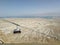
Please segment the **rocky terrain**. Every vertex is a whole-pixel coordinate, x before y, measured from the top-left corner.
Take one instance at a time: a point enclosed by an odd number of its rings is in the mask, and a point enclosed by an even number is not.
[[[0,42],[9,43],[34,43],[32,42],[39,43],[46,43],[50,42],[59,41],[60,39],[60,21],[59,20],[51,19],[37,18],[3,18],[5,19],[0,19]],[[17,26],[11,23],[12,22],[13,22],[19,25],[20,25],[19,28],[21,31],[21,33],[14,34],[13,32],[15,28],[16,29]],[[9,20],[11,22],[8,22]],[[7,19],[8,21],[6,21]]]

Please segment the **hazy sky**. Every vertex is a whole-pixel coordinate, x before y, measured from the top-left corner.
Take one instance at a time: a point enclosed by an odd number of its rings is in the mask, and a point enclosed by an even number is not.
[[[0,0],[0,17],[3,16],[39,16],[43,15],[43,16],[47,15],[50,16],[50,15],[57,16],[58,15],[59,17],[60,13],[60,0],[14,0],[16,1],[12,0]]]

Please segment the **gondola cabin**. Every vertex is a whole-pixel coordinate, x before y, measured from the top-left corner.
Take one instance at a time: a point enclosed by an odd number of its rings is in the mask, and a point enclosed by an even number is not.
[[[19,29],[15,29],[13,32],[14,34],[21,33],[21,30]]]

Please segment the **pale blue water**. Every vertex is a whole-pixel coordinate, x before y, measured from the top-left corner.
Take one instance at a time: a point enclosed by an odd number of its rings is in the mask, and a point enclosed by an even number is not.
[[[0,17],[1,18],[45,18],[50,19],[54,17],[52,16],[3,16],[5,17]]]

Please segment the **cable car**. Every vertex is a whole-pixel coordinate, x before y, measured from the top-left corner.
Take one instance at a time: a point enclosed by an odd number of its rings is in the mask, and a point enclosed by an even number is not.
[[[18,25],[16,29],[14,29],[13,33],[16,34],[17,33],[21,33],[21,28],[20,30]]]

